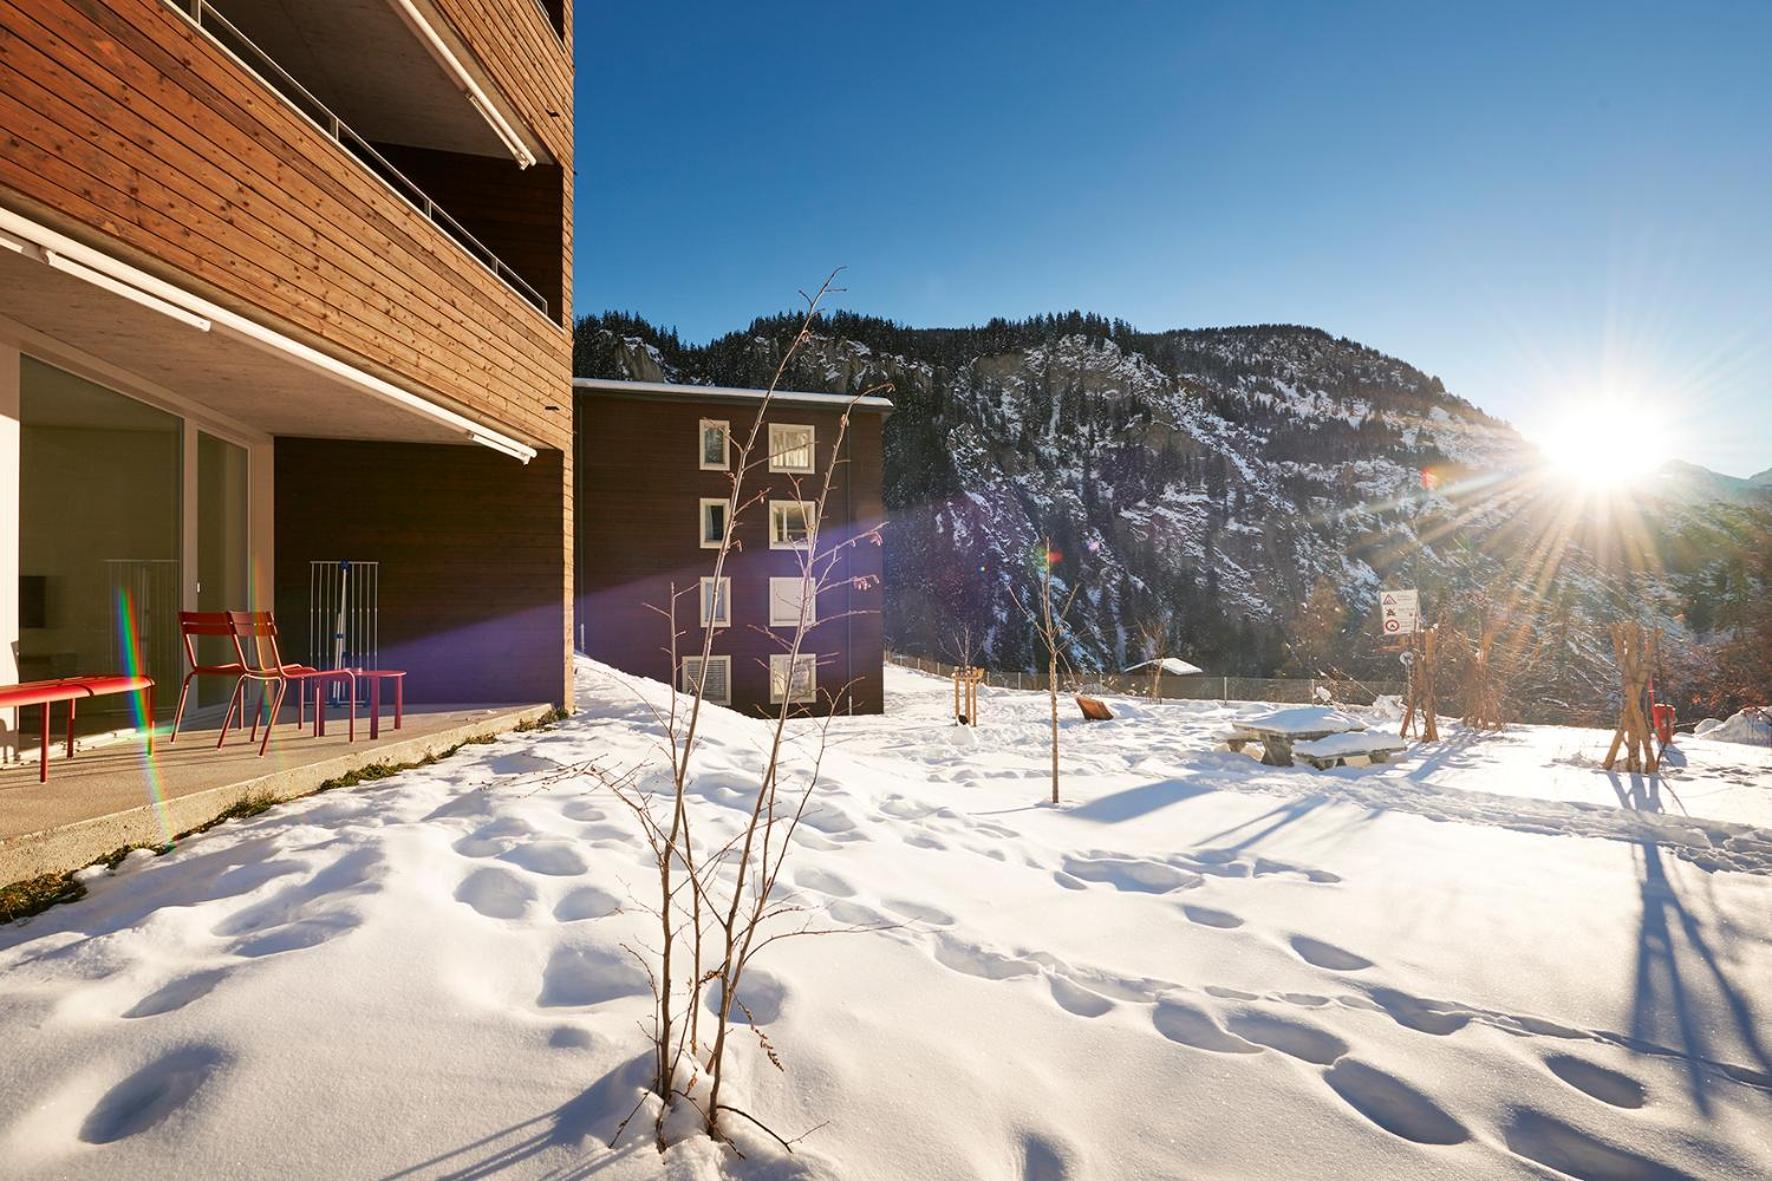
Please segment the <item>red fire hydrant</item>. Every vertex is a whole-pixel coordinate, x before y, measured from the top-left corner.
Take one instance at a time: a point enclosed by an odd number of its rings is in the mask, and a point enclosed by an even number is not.
[[[1658,703],[1653,704],[1651,708],[1653,727],[1660,743],[1664,748],[1673,741],[1676,712],[1672,704]]]

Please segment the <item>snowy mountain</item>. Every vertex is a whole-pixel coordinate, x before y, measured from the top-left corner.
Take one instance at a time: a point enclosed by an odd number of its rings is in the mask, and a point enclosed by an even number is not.
[[[1119,668],[1152,655],[1147,633],[1165,634],[1163,646],[1217,673],[1394,677],[1395,658],[1379,654],[1370,612],[1379,585],[1422,587],[1431,612],[1494,599],[1530,615],[1542,650],[1531,696],[1546,703],[1591,698],[1612,680],[1599,622],[1622,613],[1650,615],[1677,631],[1691,593],[1708,594],[1706,547],[1679,543],[1696,530],[1713,542],[1719,516],[1772,500],[1745,482],[1682,467],[1643,490],[1638,510],[1670,557],[1647,570],[1583,523],[1563,521],[1568,498],[1535,476],[1539,456],[1512,428],[1448,392],[1439,380],[1400,360],[1313,328],[1279,325],[1141,333],[1122,323],[1079,313],[960,329],[910,329],[868,316],[834,314],[793,360],[786,386],[846,393],[890,382],[897,407],[887,429],[889,644],[938,657],[967,623],[994,667],[1032,667],[1032,639],[1013,598],[1027,591],[1044,536],[1060,554],[1056,575],[1066,588],[1080,584],[1072,658],[1080,669]],[[766,385],[798,321],[782,316],[693,349],[632,316],[589,318],[580,325],[578,363],[584,375],[745,385]]]

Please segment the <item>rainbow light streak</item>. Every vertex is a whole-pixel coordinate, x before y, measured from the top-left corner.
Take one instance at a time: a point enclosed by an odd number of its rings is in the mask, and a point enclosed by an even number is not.
[[[142,664],[140,640],[135,620],[136,614],[131,594],[126,586],[117,592],[117,625],[125,667],[124,672],[131,676],[145,675]],[[142,759],[149,799],[160,833],[162,845],[170,845],[173,839],[157,758],[144,743]],[[130,712],[138,730],[145,731],[152,721],[144,716],[143,695],[139,693],[128,694]]]

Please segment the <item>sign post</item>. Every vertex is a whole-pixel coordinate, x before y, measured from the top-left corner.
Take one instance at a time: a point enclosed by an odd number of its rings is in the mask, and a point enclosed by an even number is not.
[[[1380,590],[1381,631],[1384,641],[1401,647],[1400,657],[1405,667],[1407,686],[1401,734],[1407,738],[1419,718],[1423,739],[1430,741],[1438,741],[1436,675],[1437,651],[1437,628],[1421,628],[1419,592],[1413,588]]]
[[[1420,614],[1419,605],[1419,591],[1411,589],[1380,590],[1381,624],[1383,634],[1386,639],[1395,639],[1412,635],[1418,630]]]

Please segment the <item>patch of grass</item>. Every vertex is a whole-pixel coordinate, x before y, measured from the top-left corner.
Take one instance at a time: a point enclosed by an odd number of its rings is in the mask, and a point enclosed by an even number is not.
[[[41,875],[0,888],[0,924],[32,916],[60,903],[76,901],[87,893],[85,886],[74,878],[72,873]]]
[[[179,834],[176,840],[207,831],[229,820],[253,817],[268,810],[280,801],[279,797],[267,792],[254,792],[241,798],[210,820],[188,832]]]
[[[537,718],[521,722],[514,728],[514,732],[523,733],[547,729],[568,717],[568,711],[556,706]]]

